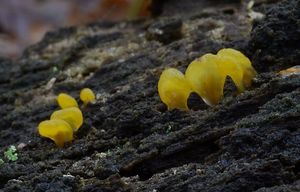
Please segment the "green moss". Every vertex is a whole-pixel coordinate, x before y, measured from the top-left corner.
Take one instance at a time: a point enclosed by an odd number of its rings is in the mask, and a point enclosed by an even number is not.
[[[8,149],[8,150],[4,152],[4,156],[10,161],[14,161],[18,160],[18,155],[16,151],[17,151],[16,147],[13,145],[11,145]]]

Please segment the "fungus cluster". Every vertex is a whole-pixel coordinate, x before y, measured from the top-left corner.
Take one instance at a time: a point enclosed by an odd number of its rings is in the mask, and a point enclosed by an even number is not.
[[[77,101],[73,97],[69,95],[64,93],[60,93],[57,98],[57,102],[61,109],[53,112],[50,117],[50,120],[46,120],[39,123],[38,127],[38,131],[41,136],[48,138],[54,141],[58,147],[63,147],[65,142],[69,142],[73,140],[73,134],[80,128],[83,123],[83,115],[79,107]],[[81,90],[80,95],[82,102],[86,105],[91,102],[95,102],[95,95],[91,89],[86,88]]]
[[[197,93],[203,100],[207,104],[211,106],[216,105],[219,103],[223,96],[223,91],[226,78],[228,76],[232,79],[239,92],[243,92],[247,88],[251,86],[251,82],[253,78],[257,73],[251,64],[251,61],[243,54],[239,51],[229,48],[221,49],[216,55],[212,54],[206,54],[190,63],[184,74],[174,68],[170,68],[163,71],[158,82],[158,89],[159,95],[163,103],[167,105],[169,110],[176,108],[184,110],[188,110],[187,100],[191,92]]]

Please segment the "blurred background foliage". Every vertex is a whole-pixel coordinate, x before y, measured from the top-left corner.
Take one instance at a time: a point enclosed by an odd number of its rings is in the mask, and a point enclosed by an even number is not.
[[[147,17],[151,16],[151,8],[155,0],[0,0],[0,56],[5,57],[16,58],[20,56],[25,47],[39,41],[47,31],[56,29],[60,27],[67,26],[77,25],[105,20],[112,21],[118,21],[128,19],[134,19]]]

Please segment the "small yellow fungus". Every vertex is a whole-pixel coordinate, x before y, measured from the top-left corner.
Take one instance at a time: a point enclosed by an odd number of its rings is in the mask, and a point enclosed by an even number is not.
[[[86,105],[91,102],[91,103],[95,101],[95,96],[94,92],[90,89],[89,88],[85,88],[81,90],[80,94],[80,98],[84,104],[85,105]]]
[[[247,88],[251,86],[252,79],[258,74],[252,66],[251,62],[244,54],[237,50],[229,48],[224,48],[226,49],[222,49],[216,54],[220,57],[222,66],[227,69],[225,73],[232,78],[232,79],[236,85],[240,92],[244,91],[244,88]]]
[[[188,110],[187,100],[189,96],[192,91],[191,87],[187,81],[182,73],[178,70],[174,68],[170,68],[165,70],[164,70],[160,77],[158,84],[158,92],[162,102],[166,104],[169,110],[176,108],[184,110]]]
[[[177,108],[187,109],[187,100],[189,95],[192,91],[197,93],[209,106],[217,105],[222,98],[225,81],[227,76],[231,77],[239,92],[243,92],[247,88],[251,86],[252,79],[257,73],[251,64],[251,62],[244,54],[234,49],[228,48],[226,49],[221,49],[216,55],[212,54],[205,54],[200,58],[193,61],[188,67],[184,75],[175,69],[169,69],[164,71],[160,78],[158,85],[158,90],[161,100],[168,105],[168,109]]]
[[[58,105],[59,105],[62,109],[72,107],[78,107],[78,103],[77,102],[73,97],[69,95],[64,93],[60,93],[57,98]]]
[[[38,126],[38,131],[41,136],[49,138],[55,142],[57,146],[62,147],[64,147],[63,146],[65,142],[69,142],[73,140],[73,131],[69,124],[65,121],[60,119],[54,119],[50,120],[42,121]]]
[[[199,59],[192,62],[188,67],[185,73],[185,77],[192,87],[193,90],[209,105],[215,105],[219,102],[223,95],[223,89],[226,77],[226,74],[222,73],[219,67],[219,59],[216,55],[210,54],[206,54]]]
[[[56,111],[53,112],[50,118],[51,120],[54,119],[60,119],[65,121],[71,126],[74,131],[76,131],[79,129],[83,122],[83,117],[82,113],[80,109],[76,107],[69,107],[71,108],[67,108]]]
[[[212,106],[218,104],[223,96],[223,90],[225,81],[227,76],[231,77],[231,78],[237,87],[240,92],[243,92],[247,87],[251,86],[251,82],[253,77],[257,74],[254,68],[253,68],[249,59],[239,51],[232,49],[228,48],[226,49],[222,49],[215,55],[211,54],[207,54],[203,56],[199,59],[192,62],[188,67],[185,74],[186,79],[188,80],[192,87],[195,92],[198,93],[207,104]]]

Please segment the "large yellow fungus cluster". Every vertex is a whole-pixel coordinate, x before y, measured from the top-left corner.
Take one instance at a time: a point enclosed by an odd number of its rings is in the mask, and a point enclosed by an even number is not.
[[[44,137],[49,138],[55,142],[58,147],[63,147],[65,142],[69,142],[73,140],[73,134],[80,128],[83,123],[83,115],[80,109],[79,109],[77,101],[71,96],[64,93],[58,94],[57,100],[58,104],[62,109],[53,112],[49,120],[42,121],[38,126],[38,131],[40,135]],[[80,96],[81,99],[85,106],[88,102],[94,102],[95,96],[92,90],[86,88],[81,91]]]
[[[188,67],[184,75],[179,71],[177,69],[171,68],[164,70],[160,77],[158,84],[158,90],[161,100],[167,105],[169,110],[176,108],[184,110],[188,110],[187,100],[191,92],[196,92],[208,105],[212,106],[219,103],[223,96],[223,89],[227,75],[231,78],[239,91],[242,92],[247,88],[251,86],[251,82],[254,76],[257,74],[254,68],[252,67],[251,62],[245,55],[234,49],[228,48],[226,49],[221,49],[216,55],[212,54],[206,54],[192,62]]]

